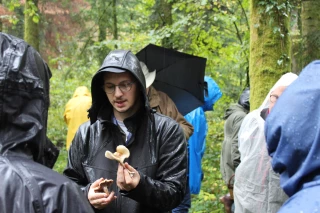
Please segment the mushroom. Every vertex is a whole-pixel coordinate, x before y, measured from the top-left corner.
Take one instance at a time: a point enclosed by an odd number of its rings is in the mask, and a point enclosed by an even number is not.
[[[120,145],[116,147],[116,152],[112,153],[113,152],[107,151],[105,153],[105,157],[109,159],[118,161],[125,169],[124,162],[124,160],[130,156],[130,152],[125,146],[121,145]],[[136,173],[128,170],[128,172],[130,175],[130,177],[134,177],[132,176]]]
[[[130,156],[130,152],[125,146],[121,145],[119,145],[118,147],[117,145],[116,152],[112,153],[110,151],[106,151],[105,153],[105,157],[111,159],[111,160],[115,160],[117,161],[124,167],[123,161],[124,163],[125,158],[128,158]]]
[[[111,179],[107,179],[103,180],[102,182],[100,182],[98,187],[94,188],[94,191],[97,192],[104,192],[108,195],[107,196],[111,193],[109,193],[109,189],[113,182],[113,180]]]

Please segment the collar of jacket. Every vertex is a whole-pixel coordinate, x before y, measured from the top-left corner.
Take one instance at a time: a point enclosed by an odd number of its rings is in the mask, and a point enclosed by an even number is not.
[[[129,132],[133,134],[134,135],[136,131],[137,127],[139,127],[143,119],[146,114],[145,108],[142,106],[135,114],[130,117],[127,118],[123,121]],[[117,128],[119,128],[117,125],[112,122],[112,110],[110,110],[108,109],[108,105],[105,105],[99,110],[98,119],[101,123],[102,127],[103,130],[106,126],[110,125],[117,126]]]
[[[149,103],[151,108],[155,108],[159,106],[160,104],[160,98],[157,90],[152,86],[149,87],[148,96],[147,94],[149,101]]]

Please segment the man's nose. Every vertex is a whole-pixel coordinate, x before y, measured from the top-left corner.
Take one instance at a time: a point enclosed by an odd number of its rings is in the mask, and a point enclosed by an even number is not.
[[[123,95],[123,92],[120,90],[119,86],[115,86],[114,96],[115,95],[117,97],[119,97]]]

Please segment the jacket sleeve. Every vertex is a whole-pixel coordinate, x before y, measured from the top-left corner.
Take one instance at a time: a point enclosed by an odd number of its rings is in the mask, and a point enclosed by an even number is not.
[[[159,96],[163,96],[160,99],[164,101],[161,104],[160,102],[161,113],[170,117],[176,121],[180,124],[182,128],[187,141],[188,141],[192,134],[193,134],[194,130],[193,126],[186,120],[178,110],[175,104],[169,96],[162,92],[159,92],[158,90]]]
[[[164,211],[168,211],[174,208],[180,204],[185,194],[185,190],[187,178],[187,150],[186,141],[182,129],[177,123],[170,119],[170,124],[158,130],[157,135],[159,142],[160,140],[159,151],[159,157],[157,174],[155,179],[152,178],[140,173],[140,181],[136,188],[129,192],[121,191],[122,195],[126,196],[135,200],[138,202],[156,209],[160,209]]]
[[[87,192],[90,185],[88,180],[86,177],[82,164],[86,158],[86,153],[87,149],[86,146],[87,142],[86,139],[90,134],[86,133],[90,130],[89,125],[90,127],[90,122],[88,121],[80,126],[73,140],[69,150],[68,153],[68,159],[67,166],[63,172],[64,175],[82,187],[82,189],[85,193],[87,196]]]
[[[240,154],[238,144],[238,134],[240,127],[245,115],[241,115],[237,114],[233,117],[233,128],[231,140],[232,142],[231,152],[231,156],[234,168],[235,169],[237,168],[240,163]]]

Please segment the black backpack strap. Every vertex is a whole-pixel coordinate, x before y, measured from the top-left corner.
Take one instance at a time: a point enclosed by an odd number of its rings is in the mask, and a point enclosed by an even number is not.
[[[39,186],[34,178],[27,169],[27,168],[22,165],[24,159],[13,157],[8,157],[9,162],[12,166],[15,171],[20,175],[25,182],[27,186],[34,201],[33,204],[36,213],[45,213],[42,200],[42,196],[41,195]]]

